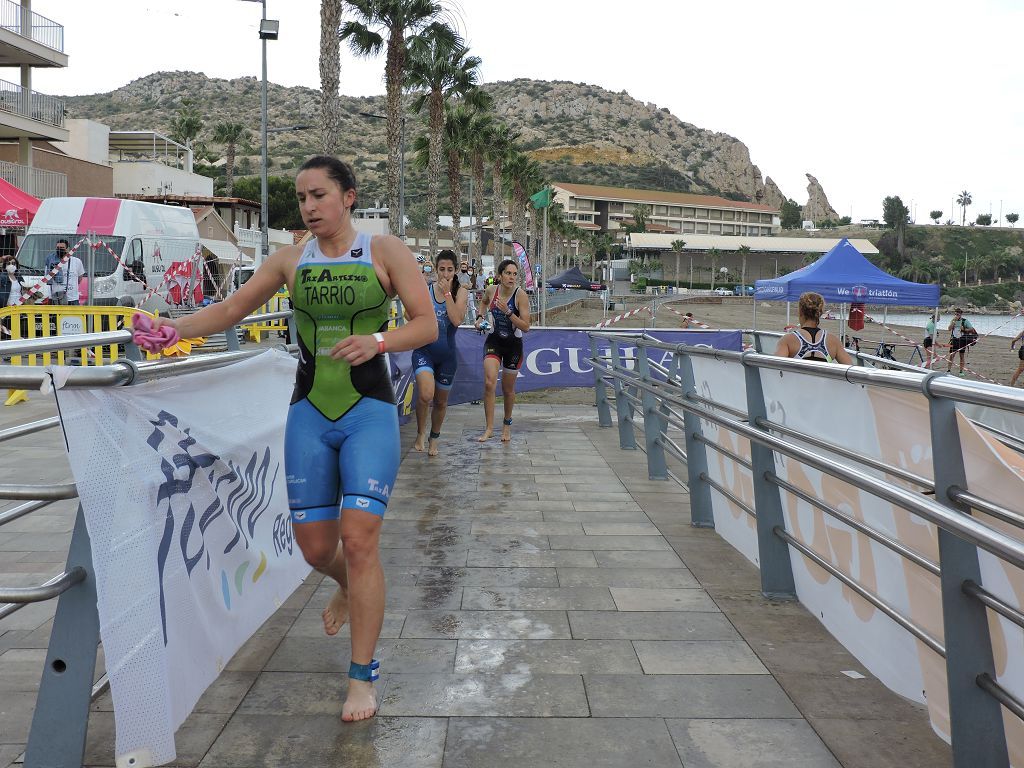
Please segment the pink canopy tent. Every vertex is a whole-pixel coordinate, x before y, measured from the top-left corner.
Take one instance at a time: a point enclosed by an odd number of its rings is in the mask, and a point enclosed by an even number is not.
[[[4,180],[0,178],[0,227],[9,228],[27,227],[38,210],[41,201]]]

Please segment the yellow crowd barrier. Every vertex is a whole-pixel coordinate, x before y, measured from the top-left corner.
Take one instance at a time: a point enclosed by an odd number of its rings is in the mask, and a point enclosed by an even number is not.
[[[263,333],[285,333],[288,329],[287,319],[280,319],[261,323],[255,323],[244,326],[250,341],[257,342],[261,341]],[[253,314],[287,311],[291,309],[290,293],[285,290],[274,295],[270,300]]]
[[[0,308],[0,321],[4,329],[0,336],[1,340],[12,340],[74,336],[83,333],[116,331],[130,326],[132,315],[137,312],[151,314],[132,307],[109,306],[23,305]],[[124,354],[123,346],[115,344],[76,347],[49,352],[11,356],[11,364],[38,366],[75,364],[95,366],[110,364]]]

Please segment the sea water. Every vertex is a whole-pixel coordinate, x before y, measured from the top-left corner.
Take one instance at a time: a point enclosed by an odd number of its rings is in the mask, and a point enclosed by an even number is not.
[[[964,316],[981,335],[1003,336],[1013,338],[1024,329],[1024,316],[964,314]],[[887,322],[890,326],[897,325],[925,328],[931,313],[895,313],[889,312]],[[945,334],[954,316],[952,312],[943,312],[936,323],[936,330]],[[880,324],[883,320],[884,314],[883,310],[877,308],[869,314]],[[869,323],[864,329],[871,328]]]

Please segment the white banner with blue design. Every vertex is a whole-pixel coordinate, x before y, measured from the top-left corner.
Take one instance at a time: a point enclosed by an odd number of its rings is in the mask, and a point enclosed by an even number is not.
[[[302,582],[310,570],[294,542],[287,503],[283,447],[284,426],[295,373],[295,360],[280,350],[269,352],[230,366],[121,389],[59,390],[58,399],[69,444],[70,460],[90,534],[96,576],[101,634],[115,711],[117,765],[139,768],[166,763],[175,758],[174,733],[236,651]]]

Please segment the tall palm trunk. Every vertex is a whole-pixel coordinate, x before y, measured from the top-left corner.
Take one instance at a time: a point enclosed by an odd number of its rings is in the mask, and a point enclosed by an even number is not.
[[[474,235],[471,239],[469,255],[472,263],[476,262],[479,256],[483,254],[482,243],[482,219],[485,203],[484,175],[485,171],[483,153],[475,152],[472,158],[472,175],[474,184],[473,199],[475,218],[471,223]],[[482,260],[480,264],[482,269]]]
[[[429,255],[432,260],[438,251],[438,223],[439,189],[441,170],[443,116],[443,99],[440,91],[429,95],[428,139],[429,143],[427,173],[427,215],[429,250]]]
[[[341,104],[339,96],[340,66],[340,41],[338,34],[342,10],[342,0],[321,0],[321,29],[319,66],[321,82],[321,147],[324,154],[334,155],[338,153],[341,119]]]
[[[236,156],[236,141],[228,142],[226,149],[225,168],[225,182],[226,196],[231,198],[233,189],[234,168]]]
[[[402,31],[396,28],[391,31],[387,49],[385,73],[386,89],[386,127],[388,150],[389,154],[386,175],[386,194],[389,211],[389,227],[392,234],[397,236],[400,232],[400,216],[393,213],[402,211],[399,196],[399,169],[402,163],[401,142],[403,112],[402,105],[402,79],[407,57]]]
[[[504,208],[503,207],[504,199],[502,187],[502,181],[503,161],[495,160],[492,166],[492,199],[495,252],[496,261],[500,261],[504,256],[504,249],[501,237],[501,228]]]
[[[462,204],[461,195],[462,191],[461,166],[461,158],[457,149],[449,149],[448,154],[447,172],[449,188],[449,203],[451,210],[452,224],[453,249],[461,260],[462,254],[461,231],[461,208]]]

